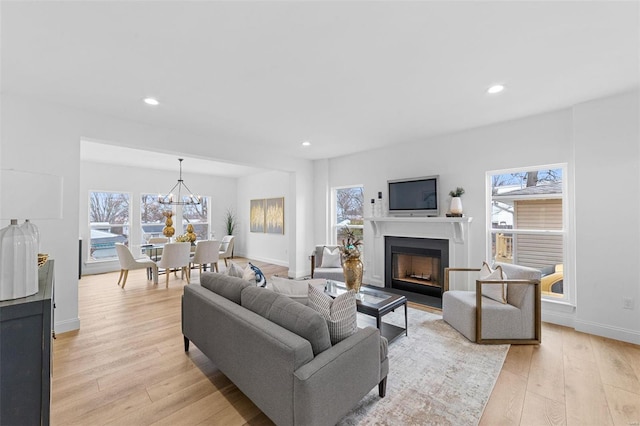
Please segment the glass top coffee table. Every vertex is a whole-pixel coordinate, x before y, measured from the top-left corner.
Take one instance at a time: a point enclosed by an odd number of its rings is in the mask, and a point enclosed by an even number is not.
[[[376,318],[376,327],[380,330],[381,334],[391,342],[404,333],[408,337],[407,316],[407,300],[405,296],[383,291],[382,289],[373,286],[363,285],[356,297],[357,311],[361,313]],[[404,305],[405,328],[390,324],[382,321],[382,317]],[[330,280],[327,280],[327,284],[325,287],[325,293],[334,298],[347,291],[344,283]]]

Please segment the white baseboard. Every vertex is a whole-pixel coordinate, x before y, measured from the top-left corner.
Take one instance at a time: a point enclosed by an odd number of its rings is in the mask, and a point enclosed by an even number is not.
[[[577,331],[604,337],[640,345],[640,333],[639,331],[597,323],[585,321],[575,320],[575,330]]]
[[[62,321],[56,321],[54,325],[54,329],[57,334],[76,330],[80,329],[80,318],[74,318],[74,319]]]

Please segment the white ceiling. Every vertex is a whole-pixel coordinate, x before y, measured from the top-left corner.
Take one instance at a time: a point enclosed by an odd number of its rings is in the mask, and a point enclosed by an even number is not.
[[[265,169],[199,158],[182,155],[178,156],[155,151],[150,151],[85,140],[81,140],[81,160],[86,161],[119,165],[139,168],[142,164],[146,169],[167,170],[174,171],[178,175],[180,168],[179,158],[183,159],[182,169],[184,173],[193,173],[226,177],[235,178],[264,172]]]
[[[221,147],[231,144],[249,150],[256,144],[283,155],[309,159],[327,158],[400,143],[425,140],[433,136],[561,108],[639,86],[639,2],[471,2],[441,1],[407,2],[281,2],[141,1],[1,2],[1,83],[3,92],[29,95],[141,123],[200,134],[213,141],[210,147],[201,147],[215,158]],[[503,82],[508,89],[500,95],[487,95],[484,90],[494,82]],[[147,96],[157,97],[162,104],[151,108],[140,101]],[[313,142],[309,148],[299,146],[304,139]]]

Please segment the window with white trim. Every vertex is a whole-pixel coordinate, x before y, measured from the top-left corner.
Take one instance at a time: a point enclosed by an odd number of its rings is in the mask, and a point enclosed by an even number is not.
[[[117,259],[115,244],[120,243],[129,244],[130,226],[129,218],[130,216],[130,194],[126,193],[102,191],[89,191],[89,224],[90,230],[89,261],[100,261]]]
[[[197,240],[207,240],[210,238],[209,229],[210,229],[209,222],[210,222],[208,205],[210,197],[202,196],[201,203],[196,205],[186,205],[182,206],[183,228],[183,234],[187,233],[186,229],[189,224],[193,225],[194,231],[197,236]]]
[[[553,299],[567,299],[567,285],[564,272],[567,246],[567,230],[566,165],[545,166],[487,172],[489,196],[490,219],[488,237],[488,248],[491,259],[496,262],[511,263],[538,269],[543,273],[541,286],[543,297]]]
[[[142,239],[141,243],[144,244],[148,242],[150,238],[159,237],[163,237],[162,230],[164,230],[166,218],[162,215],[166,211],[171,211],[172,207],[169,205],[164,205],[159,203],[157,194],[145,193],[147,194],[141,194],[140,211],[140,223],[142,230],[141,235]]]
[[[362,185],[342,187],[333,189],[333,206],[334,204],[332,219],[332,233],[333,243],[338,244],[346,237],[344,230],[347,228],[353,231],[355,236],[363,240],[363,246],[361,246],[361,252],[364,247],[363,233],[364,225],[364,189]]]

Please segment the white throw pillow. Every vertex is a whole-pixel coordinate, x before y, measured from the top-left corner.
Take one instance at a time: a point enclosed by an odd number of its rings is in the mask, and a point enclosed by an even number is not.
[[[231,262],[229,267],[227,268],[226,273],[227,275],[235,277],[242,278],[244,273],[244,270],[233,262]]]
[[[332,250],[325,246],[323,249],[321,268],[340,268],[342,267],[340,259],[340,251],[338,247],[336,247]]]
[[[507,304],[507,284],[482,284],[482,295],[489,298],[504,304]],[[494,271],[493,271],[485,261],[483,264],[480,273],[480,280],[505,280],[508,278],[499,265]]]
[[[308,305],[308,285],[313,285],[323,290],[326,284],[326,279],[297,280],[274,276],[272,276],[267,285],[267,287],[277,293],[285,295],[303,304]]]
[[[251,267],[249,264],[244,270],[243,272],[242,279],[248,281],[249,281],[253,284],[257,283],[256,282],[256,276],[255,272]]]
[[[352,289],[334,299],[324,293],[324,289],[309,284],[308,289],[308,306],[312,308],[321,314],[327,322],[331,343],[335,344],[355,333],[357,330],[357,314],[356,293]]]

